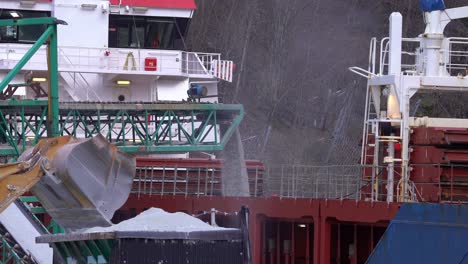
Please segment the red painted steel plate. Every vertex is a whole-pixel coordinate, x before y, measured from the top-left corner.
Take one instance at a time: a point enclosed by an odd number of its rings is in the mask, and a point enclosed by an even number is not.
[[[413,132],[411,135],[411,143],[417,145],[441,145],[464,144],[468,144],[468,129],[462,128],[449,128],[444,129],[438,128],[412,128]]]
[[[468,143],[468,134],[466,131],[458,133],[456,133],[453,131],[451,132],[446,134],[446,141],[450,144],[454,143],[464,144]]]
[[[445,153],[445,159],[448,161],[453,162],[457,162],[468,163],[468,150],[447,150]]]

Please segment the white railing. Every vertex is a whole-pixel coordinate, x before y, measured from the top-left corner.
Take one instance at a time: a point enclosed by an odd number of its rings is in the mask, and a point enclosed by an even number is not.
[[[444,51],[446,57],[447,65],[447,70],[450,75],[456,75],[461,74],[466,75],[466,71],[468,70],[468,38],[448,38],[447,41],[448,50]]]
[[[66,72],[99,73],[131,74],[158,75],[198,77],[207,78],[217,78],[229,81],[232,81],[233,62],[221,60],[221,55],[216,53],[201,53],[180,51],[162,50],[144,50],[132,49],[67,47],[59,47],[59,71]],[[9,69],[13,68],[22,57],[24,56],[31,46],[26,44],[0,44],[0,68]],[[27,70],[47,70],[47,54],[45,46],[39,50],[23,68]]]
[[[232,78],[234,65],[232,61],[216,60],[215,59],[211,65],[213,66],[211,70],[211,73],[218,78],[224,80],[231,82],[232,82]]]
[[[417,74],[417,72],[422,70],[423,65],[419,64],[423,62],[418,59],[418,51],[420,48],[420,44],[421,40],[418,38],[402,38],[402,63],[401,68],[402,72],[409,74]],[[389,38],[385,37],[380,41],[379,66],[379,75],[384,75],[388,74],[389,56]],[[375,60],[373,63],[375,64]]]
[[[468,68],[468,38],[447,38],[444,43],[444,47],[441,51],[443,60],[448,74],[451,76],[456,76],[460,74],[466,75]],[[389,46],[389,38],[386,37],[377,42],[376,38],[371,39],[369,53],[369,62],[367,70],[359,67],[350,67],[349,69],[353,72],[363,77],[368,78],[378,75],[387,75],[388,73],[390,47]],[[422,39],[418,38],[402,38],[402,62],[401,69],[404,74],[413,75],[422,75],[426,66],[426,59],[423,54],[421,44]],[[378,53],[376,51],[380,49]]]
[[[379,75],[388,75],[389,55],[389,38],[385,37],[379,41],[375,38],[371,39],[369,51],[369,62],[367,70],[359,67],[350,67],[349,69],[354,73],[366,78],[370,78]],[[424,66],[423,64],[424,60],[421,59],[419,54],[420,48],[420,38],[402,38],[402,62],[401,69],[404,74],[413,75],[421,74]]]
[[[0,68],[9,69],[13,68],[18,62],[26,53],[30,49],[31,45],[23,44],[0,44]],[[47,70],[47,51],[45,46],[42,46],[23,68],[29,70]]]
[[[61,76],[68,85],[67,90],[71,97],[75,101],[79,101],[80,98],[77,97],[77,94],[81,94],[83,90],[86,91],[86,100],[88,101],[92,100],[93,101],[102,101],[98,94],[96,93],[82,73],[78,72],[60,72]],[[59,49],[59,55],[63,60],[63,62],[71,66],[73,65],[70,59],[64,54]]]

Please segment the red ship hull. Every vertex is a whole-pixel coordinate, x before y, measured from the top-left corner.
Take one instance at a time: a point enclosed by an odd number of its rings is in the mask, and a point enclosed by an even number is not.
[[[182,211],[193,215],[197,215],[215,208],[219,211],[228,212],[237,212],[242,205],[248,206],[251,214],[250,221],[250,236],[254,263],[364,263],[382,235],[391,219],[395,216],[399,208],[399,204],[390,204],[382,202],[368,202],[349,200],[297,199],[262,198],[195,197],[148,195],[141,195],[133,194],[119,213],[118,218],[128,218],[150,207],[157,207],[171,212]]]

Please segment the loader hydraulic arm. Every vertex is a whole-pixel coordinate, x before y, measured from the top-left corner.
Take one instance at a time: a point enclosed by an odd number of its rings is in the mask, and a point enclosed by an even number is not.
[[[6,209],[9,205],[26,192],[30,190],[40,179],[45,174],[47,169],[50,168],[50,161],[59,149],[73,140],[73,138],[69,136],[52,138],[41,140],[33,149],[22,155],[18,162],[0,165],[0,212]]]
[[[109,226],[113,215],[126,201],[130,193],[136,169],[135,157],[122,152],[100,134],[92,138],[84,139],[76,139],[70,136],[42,139],[35,147],[24,152],[15,163],[0,165],[0,213],[20,196],[29,191],[36,196],[51,217],[60,225],[67,230],[71,230],[99,226]]]

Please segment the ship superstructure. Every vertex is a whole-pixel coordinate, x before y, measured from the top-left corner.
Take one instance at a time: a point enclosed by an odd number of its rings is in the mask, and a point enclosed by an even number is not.
[[[193,13],[196,8],[194,1],[143,1],[59,0],[23,1],[2,1],[0,19],[12,19],[46,17],[52,16],[66,21],[67,25],[58,28],[60,101],[132,102],[178,101],[187,100],[187,90],[197,87],[194,96],[209,97],[203,101],[217,101],[217,84],[220,79],[232,81],[233,62],[220,59],[222,54],[187,51],[185,40]],[[4,27],[0,33],[0,67],[3,72],[2,77],[20,60],[45,29],[44,25]],[[45,48],[41,48],[23,68],[22,72],[11,82],[17,84],[38,85],[47,90],[48,82],[46,74],[47,57]],[[14,94],[23,98],[36,98],[42,96],[30,89],[19,88]]]
[[[185,157],[189,151],[214,151],[222,149],[243,117],[243,106],[218,104],[218,81],[232,81],[233,61],[222,60],[220,54],[186,51],[186,36],[195,7],[193,0],[181,1],[80,1],[2,1],[0,18],[8,20],[36,19],[35,25],[10,24],[3,26],[0,35],[0,66],[2,110],[1,115],[3,132],[0,141],[3,145],[0,151],[3,156],[16,157],[27,147],[33,145],[40,138],[51,134],[46,127],[49,122],[54,122],[56,134],[86,138],[99,133],[104,135],[108,140],[132,153],[178,152],[177,157]],[[36,22],[52,16],[60,22],[56,28],[57,53],[53,56],[45,45],[36,43],[48,29],[47,25]],[[51,59],[57,62],[58,76],[58,85],[52,89],[50,71]],[[50,89],[61,105],[50,108],[45,100]]]
[[[417,117],[412,112],[411,98],[419,92],[428,91],[448,92],[453,91],[466,92],[468,87],[467,70],[468,58],[465,50],[468,44],[468,39],[461,37],[445,37],[444,30],[450,22],[468,17],[468,7],[446,9],[442,1],[437,1],[437,6],[422,1],[421,6],[424,12],[425,31],[416,38],[406,38],[402,36],[403,19],[400,13],[393,13],[390,17],[390,36],[379,41],[375,38],[371,40],[368,70],[356,67],[349,68],[354,72],[368,79],[361,163],[365,168],[363,178],[372,182],[368,199],[391,202],[420,201],[438,202],[454,195],[454,187],[459,199],[466,200],[466,195],[464,175],[466,175],[466,134],[468,127],[468,120],[451,118]]]

